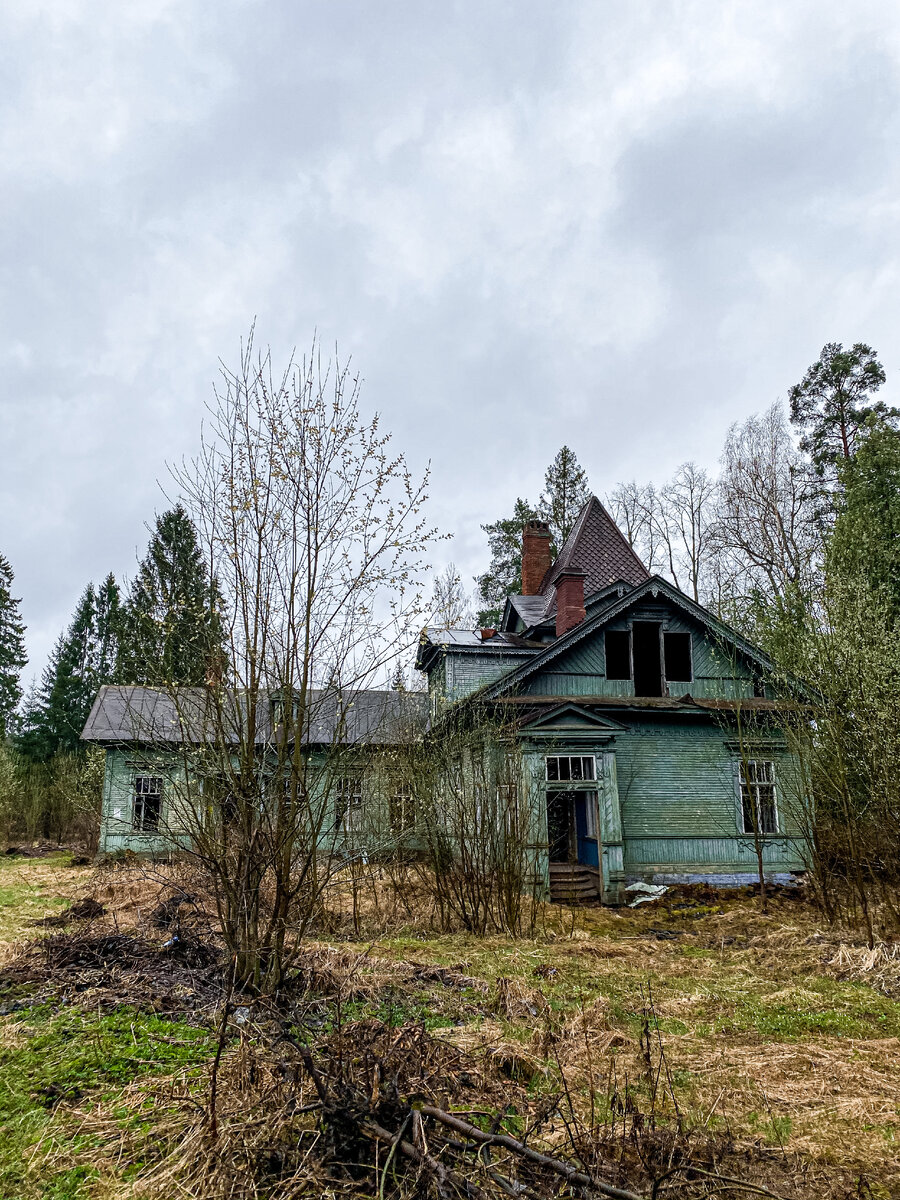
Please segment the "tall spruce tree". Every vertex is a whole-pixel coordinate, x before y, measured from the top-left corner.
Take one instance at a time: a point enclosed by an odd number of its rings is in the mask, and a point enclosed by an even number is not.
[[[569,447],[564,445],[559,451],[545,474],[544,490],[540,500],[540,515],[550,525],[552,549],[556,555],[568,536],[582,507],[590,496],[587,475],[579,464],[575,455]]]
[[[180,505],[158,517],[149,545],[124,605],[119,650],[118,675],[123,683],[191,685],[202,684],[213,656],[221,660],[223,652],[217,587],[211,580],[198,543],[195,529],[185,509]]]
[[[20,600],[12,597],[13,571],[8,560],[0,553],[0,742],[4,739],[12,729],[15,713],[22,696],[20,674],[27,660],[24,641],[25,627],[20,616]]]
[[[26,702],[19,743],[23,752],[34,761],[45,762],[60,752],[82,752],[81,734],[99,688],[116,680],[117,644],[121,616],[120,593],[114,576],[109,574],[98,589],[90,582],[83,592],[67,630],[59,637],[37,688],[33,688]]]
[[[488,536],[491,561],[488,571],[476,578],[477,594],[483,605],[476,618],[482,626],[495,626],[501,618],[506,596],[519,593],[521,585],[522,532],[526,521],[537,518],[547,521],[550,527],[552,554],[557,555],[571,530],[580,510],[590,495],[588,479],[570,448],[563,446],[545,472],[544,487],[537,505],[518,497],[511,517],[481,526]]]
[[[518,593],[521,589],[522,535],[525,523],[538,516],[536,507],[526,500],[517,497],[512,517],[480,526],[487,535],[491,556],[490,566],[486,572],[476,578],[478,596],[485,606],[476,614],[480,626],[494,627],[499,624],[506,596]]]
[[[68,629],[58,638],[37,690],[26,707],[20,744],[24,753],[35,761],[44,762],[60,751],[76,751],[80,749],[80,737],[97,689],[94,668],[95,646],[96,593],[93,584],[89,584],[81,596]]]

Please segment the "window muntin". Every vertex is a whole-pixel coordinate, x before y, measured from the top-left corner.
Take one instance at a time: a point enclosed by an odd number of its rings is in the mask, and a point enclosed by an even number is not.
[[[746,834],[774,834],[778,832],[778,820],[775,783],[775,768],[773,760],[743,760],[738,766],[740,786],[742,831]]]
[[[354,829],[358,824],[361,818],[363,803],[362,780],[360,776],[340,776],[337,781],[335,803],[335,828]]]
[[[163,781],[161,777],[142,775],[138,775],[134,777],[133,796],[133,828],[136,832],[155,833],[159,831],[161,817]]]
[[[548,782],[561,782],[594,781],[596,777],[595,770],[595,760],[593,755],[585,756],[547,756],[546,761],[546,777]]]

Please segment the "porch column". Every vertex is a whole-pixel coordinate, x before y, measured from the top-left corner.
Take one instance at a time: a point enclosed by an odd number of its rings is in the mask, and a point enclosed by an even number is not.
[[[605,904],[618,905],[624,903],[624,847],[616,768],[616,757],[614,752],[605,752],[600,756],[602,767],[598,797],[602,851],[602,872],[603,890],[602,899]]]

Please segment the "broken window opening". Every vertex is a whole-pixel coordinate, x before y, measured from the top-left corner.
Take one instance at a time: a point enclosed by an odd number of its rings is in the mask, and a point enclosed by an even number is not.
[[[633,667],[635,695],[641,697],[661,697],[663,693],[663,686],[661,652],[661,626],[659,622],[635,621],[632,628]]]
[[[691,681],[693,677],[692,671],[691,636],[688,632],[663,632],[664,663],[665,675],[667,680],[683,681]]]
[[[605,637],[606,677],[610,680],[630,680],[632,675],[631,668],[631,640],[629,630],[606,630]]]
[[[551,782],[559,782],[595,780],[595,761],[593,756],[551,756],[546,758],[546,779]]]
[[[362,814],[363,801],[361,776],[345,776],[338,778],[337,783],[335,803],[335,829],[354,830],[359,825]]]
[[[135,831],[145,833],[155,833],[159,831],[162,800],[162,777],[139,775],[134,778],[133,812],[133,827]]]

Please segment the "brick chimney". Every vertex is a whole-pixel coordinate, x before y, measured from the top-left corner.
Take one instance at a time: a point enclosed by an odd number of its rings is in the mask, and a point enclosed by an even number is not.
[[[556,582],[557,611],[556,616],[556,637],[561,636],[582,622],[585,618],[584,593],[584,582],[586,574],[583,570],[567,569],[561,572]]]
[[[548,523],[538,520],[530,520],[525,524],[523,533],[522,568],[522,595],[539,595],[542,581],[551,564],[550,533]]]

